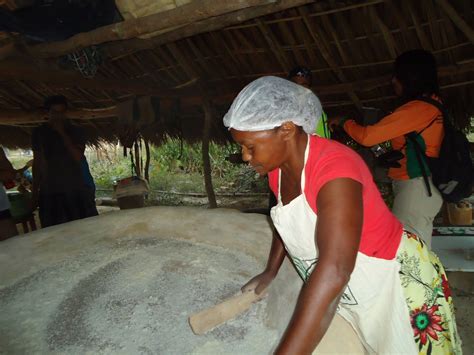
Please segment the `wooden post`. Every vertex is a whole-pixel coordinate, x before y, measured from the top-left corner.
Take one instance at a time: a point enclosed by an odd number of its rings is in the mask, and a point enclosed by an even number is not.
[[[204,118],[204,126],[202,142],[202,154],[204,175],[204,179],[206,191],[208,198],[209,204],[209,208],[217,208],[217,204],[212,182],[212,172],[209,154],[209,150],[210,132],[212,125],[212,117],[213,119],[211,103],[206,99],[203,100]]]
[[[146,158],[145,163],[144,174],[145,178],[149,183],[149,177],[150,159],[150,149],[148,140],[145,139],[144,141],[146,153]]]
[[[142,176],[141,168],[140,163],[140,153],[138,143],[138,141],[137,140],[134,144],[134,149],[135,155],[134,153],[135,167],[135,171],[137,176],[141,178]]]

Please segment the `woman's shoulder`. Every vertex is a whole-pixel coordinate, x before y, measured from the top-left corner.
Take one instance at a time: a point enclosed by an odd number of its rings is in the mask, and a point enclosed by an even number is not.
[[[366,164],[360,156],[354,150],[347,146],[336,141],[313,136],[312,135],[310,145],[310,151],[307,164],[307,172],[315,178],[326,178],[350,177],[362,182],[370,175]]]
[[[425,101],[416,99],[407,102],[396,109],[395,112],[402,113],[410,114],[415,119],[420,117],[420,115],[426,115],[431,117],[435,114],[439,112],[438,108],[431,104]],[[439,101],[439,98],[434,98]]]
[[[308,159],[314,162],[319,162],[327,160],[332,160],[336,158],[340,158],[344,160],[339,161],[342,163],[348,159],[350,160],[363,161],[360,157],[354,150],[347,146],[341,143],[331,139],[322,138],[315,135],[310,137],[310,151]]]

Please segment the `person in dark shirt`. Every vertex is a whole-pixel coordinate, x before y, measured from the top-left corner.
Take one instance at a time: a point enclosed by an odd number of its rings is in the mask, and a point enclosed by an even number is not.
[[[98,214],[95,204],[95,192],[84,177],[84,162],[85,138],[82,129],[78,126],[72,124],[66,117],[67,101],[64,96],[53,96],[45,100],[45,107],[48,111],[48,121],[34,130],[32,137],[32,144],[34,156],[33,171],[33,208],[39,207],[39,214],[42,228],[96,215]]]

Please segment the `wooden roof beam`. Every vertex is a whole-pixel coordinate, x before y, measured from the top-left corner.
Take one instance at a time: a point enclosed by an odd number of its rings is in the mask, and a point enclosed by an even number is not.
[[[396,58],[397,56],[398,49],[395,41],[389,29],[379,16],[376,9],[373,7],[371,7],[370,10],[371,15],[382,33],[389,53],[392,59]]]
[[[414,25],[419,40],[422,47],[423,48],[427,50],[432,50],[433,48],[431,44],[421,26],[419,21],[413,5],[411,1],[404,2],[404,3],[408,8],[408,12],[409,12]]]
[[[370,1],[364,2],[359,2],[356,4],[349,5],[329,10],[318,11],[314,13],[310,13],[308,17],[316,17],[339,13],[356,9],[376,5],[382,3],[388,0],[374,0]],[[290,22],[302,20],[302,15],[291,16],[279,19],[272,19],[264,22],[267,24],[272,24],[284,22]],[[257,25],[254,23],[249,23],[247,24],[243,24],[239,25],[231,26],[225,29],[240,29],[254,27]]]
[[[44,123],[47,113],[45,110],[14,110],[0,109],[0,125],[10,125],[38,123]],[[115,107],[96,110],[74,109],[69,109],[66,116],[71,119],[84,120],[90,120],[114,117],[117,115]]]
[[[22,63],[15,61],[4,61],[0,63],[0,82],[12,80],[22,80],[26,82],[36,82],[43,83],[56,88],[71,88],[78,87],[86,89],[109,90],[120,92],[131,92],[135,94],[159,96],[162,97],[178,97],[192,93],[196,93],[194,89],[164,89],[145,83],[141,80],[125,79],[114,79],[98,78],[88,79],[73,71],[59,70],[49,70],[43,67],[36,67],[27,63]]]
[[[439,5],[461,32],[463,32],[470,41],[474,44],[474,31],[470,25],[460,16],[456,10],[448,1],[444,0],[435,0]]]
[[[402,15],[398,6],[400,6],[393,0],[388,0],[386,3],[387,7],[386,12],[395,18],[396,21],[399,25],[402,38],[404,44],[403,48],[409,48],[413,47],[411,43],[412,43],[413,39],[409,35],[408,27],[409,27],[407,23],[404,15]],[[391,35],[394,32],[390,31]]]
[[[319,95],[326,95],[346,93],[352,91],[370,91],[377,88],[390,85],[391,75],[383,75],[383,76],[346,83],[313,86],[312,89]],[[14,110],[0,109],[0,125],[35,124],[43,122],[47,112],[40,110]],[[115,106],[102,109],[91,110],[85,109],[74,109],[68,110],[68,118],[80,120],[91,120],[115,117],[117,112]],[[463,64],[455,66],[441,67],[438,70],[439,77],[448,77],[474,71],[474,61],[470,61]],[[215,96],[211,100],[217,104],[225,105],[230,103],[235,97],[242,87],[235,87],[222,90]],[[182,105],[199,106],[202,104],[202,96],[186,96],[182,98]],[[473,80],[449,84],[442,86],[443,89],[465,85],[473,85]],[[163,104],[172,103],[172,99],[163,99]],[[378,98],[368,99],[371,101],[377,101],[382,99]],[[361,100],[362,104],[369,100]]]
[[[76,50],[91,46],[113,41],[130,39],[162,30],[172,29],[176,27],[239,10],[258,6],[271,4],[276,2],[276,0],[243,0],[239,1],[229,0],[201,0],[199,1],[194,1],[174,9],[138,18],[131,19],[98,28],[88,32],[76,34],[66,40],[38,45],[31,48],[32,52],[52,57],[65,55]]]
[[[267,26],[260,19],[256,19],[255,21],[265,40],[268,45],[270,50],[272,51],[284,71],[289,72],[291,68],[287,58],[279,43],[274,35]]]
[[[250,1],[214,0],[194,1],[195,6],[201,7],[203,2],[207,3],[211,7],[215,7],[214,11],[215,15],[201,18],[198,22],[190,17],[183,16],[185,21],[179,24],[183,26],[161,34],[149,39],[140,39],[136,38],[104,44],[104,49],[109,58],[115,58],[122,57],[141,50],[155,48],[163,44],[176,41],[191,36],[220,29],[259,17],[286,10],[286,9],[303,5],[313,2],[315,0],[281,0],[276,3],[276,0],[258,1],[254,0]],[[56,50],[49,53],[43,51],[38,55],[49,56],[59,56]],[[241,3],[256,4],[261,5],[250,7],[241,5]],[[220,9],[222,14],[218,15],[216,9]],[[164,16],[164,12],[155,15],[158,16]],[[227,4],[233,4],[229,8]],[[183,8],[189,5],[185,5],[179,8]],[[224,11],[226,5],[228,9]]]
[[[305,24],[313,40],[318,46],[324,59],[333,70],[339,80],[343,82],[348,80],[347,79],[344,74],[334,61],[328,47],[325,43],[324,39],[316,32],[311,23],[309,18],[308,9],[299,8],[299,12],[302,17]],[[357,108],[361,109],[362,105],[359,99],[352,89],[347,92],[349,96],[354,103]]]

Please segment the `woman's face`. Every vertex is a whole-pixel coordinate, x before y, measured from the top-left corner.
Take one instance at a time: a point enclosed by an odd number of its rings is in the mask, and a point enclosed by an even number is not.
[[[400,97],[403,95],[403,87],[401,83],[396,76],[393,76],[392,79],[392,84],[395,94]]]
[[[255,132],[241,131],[235,129],[231,129],[231,133],[233,138],[241,147],[242,160],[246,162],[258,173],[262,176],[279,167],[284,160],[285,159],[286,145],[281,134],[279,134],[279,128],[275,129]]]

